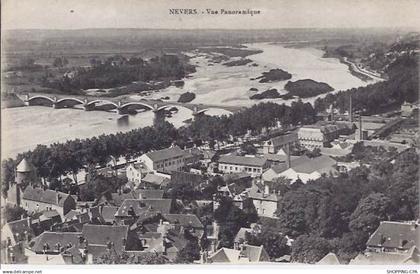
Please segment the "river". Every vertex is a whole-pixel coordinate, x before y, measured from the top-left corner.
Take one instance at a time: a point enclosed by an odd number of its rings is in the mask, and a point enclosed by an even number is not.
[[[373,82],[365,82],[350,74],[347,66],[332,58],[322,58],[323,51],[310,48],[288,48],[278,44],[260,43],[246,45],[250,48],[261,49],[262,53],[249,56],[258,66],[249,65],[229,67],[215,63],[209,66],[209,59],[202,55],[195,56],[191,60],[197,66],[197,71],[185,79],[185,84],[182,88],[170,87],[157,93],[152,94],[147,98],[160,98],[164,96],[169,96],[171,100],[177,100],[180,95],[187,91],[196,93],[196,98],[192,103],[202,103],[226,105],[239,105],[248,106],[260,102],[248,99],[250,95],[256,94],[249,89],[253,87],[261,91],[274,87],[284,94],[283,88],[287,80],[275,83],[261,83],[250,79],[261,75],[261,73],[273,68],[280,68],[292,74],[292,81],[308,78],[327,83],[337,91],[366,85]],[[117,122],[119,115],[115,113],[96,111],[87,112],[77,109],[56,109],[39,106],[2,109],[2,158],[13,157],[18,153],[32,149],[38,144],[49,144],[77,138],[85,138],[122,131],[126,132],[133,129],[151,125],[153,121],[153,113],[149,111],[130,116],[128,123],[121,124]],[[177,127],[183,125],[183,121],[192,117],[192,110],[180,107],[178,113],[167,119]],[[284,102],[289,104],[292,100],[273,99],[269,101]],[[218,115],[221,111],[211,110],[211,114]],[[133,100],[139,97],[133,94]],[[314,101],[313,97],[305,101]]]

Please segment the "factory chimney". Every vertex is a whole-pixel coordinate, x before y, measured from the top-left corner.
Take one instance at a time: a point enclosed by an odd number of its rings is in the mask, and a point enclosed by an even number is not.
[[[349,122],[352,123],[353,123],[353,119],[352,106],[352,96],[350,93],[349,108]]]
[[[330,107],[330,121],[334,121],[334,113],[333,104],[331,104]]]
[[[359,136],[358,135],[359,139],[359,140],[363,140],[363,136],[362,121],[362,117],[360,114],[359,119],[359,129],[358,127],[359,132],[358,130]]]
[[[286,144],[286,155],[287,157],[286,162],[286,166],[288,170],[291,166],[290,148],[290,144],[288,144],[290,143]]]

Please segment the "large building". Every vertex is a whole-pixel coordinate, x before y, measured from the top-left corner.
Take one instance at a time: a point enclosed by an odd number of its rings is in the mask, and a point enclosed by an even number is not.
[[[28,186],[23,193],[22,197],[21,206],[30,213],[34,213],[43,211],[48,210],[55,210],[59,213],[62,220],[64,220],[64,216],[71,210],[76,208],[76,202],[72,196],[68,194],[57,191],[47,189],[45,190],[41,188],[33,188],[32,186]]]
[[[140,161],[142,161],[146,166],[146,167],[152,171],[164,172],[165,173],[170,173],[173,171],[181,171],[186,165],[186,152],[180,148],[175,146],[169,148],[151,152],[144,154],[140,157]]]
[[[377,265],[383,264],[392,265],[412,264],[417,265],[420,263],[420,253],[417,247],[419,246],[420,242],[419,234],[420,230],[418,223],[414,221],[410,222],[402,222],[382,221],[377,229],[370,237],[366,244],[367,247],[365,251],[350,261],[350,264]]]
[[[263,147],[263,153],[266,154],[275,154],[279,152],[283,147],[284,149],[286,145],[292,145],[298,142],[298,134],[294,132],[287,134],[278,136],[264,142]]]
[[[222,155],[217,163],[219,163],[218,167],[220,172],[227,173],[246,173],[252,176],[259,176],[269,167],[268,162],[266,158],[256,157],[237,156],[233,155]]]
[[[333,175],[337,175],[338,173],[336,166],[337,162],[333,159],[328,156],[323,155],[315,158],[300,162],[296,165],[291,164],[291,167],[280,173],[277,177],[285,177],[293,182],[299,179],[304,183],[306,183],[310,180],[315,180],[319,178],[324,174],[328,175],[332,174]]]
[[[299,144],[307,149],[312,150],[316,148],[321,148],[328,144],[335,139],[344,134],[349,134],[353,131],[353,127],[351,123],[335,123],[331,124],[319,124],[302,126],[298,131],[297,135],[298,135]]]

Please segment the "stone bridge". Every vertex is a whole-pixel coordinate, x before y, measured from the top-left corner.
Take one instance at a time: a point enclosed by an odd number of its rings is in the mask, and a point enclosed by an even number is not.
[[[155,100],[140,100],[136,101],[132,100],[112,99],[89,97],[74,96],[68,97],[58,95],[54,95],[32,94],[34,95],[26,94],[23,100],[26,105],[48,105],[54,108],[70,108],[78,105],[82,105],[84,110],[88,111],[93,110],[99,110],[98,106],[107,107],[107,109],[115,111],[119,114],[126,114],[130,108],[139,109],[151,110],[156,114],[162,113],[165,110],[172,109],[170,108],[184,107],[193,111],[193,115],[195,116],[203,114],[212,106],[205,105],[193,104],[174,102],[166,102]],[[213,106],[213,107],[221,108],[233,112],[240,109],[236,107]]]

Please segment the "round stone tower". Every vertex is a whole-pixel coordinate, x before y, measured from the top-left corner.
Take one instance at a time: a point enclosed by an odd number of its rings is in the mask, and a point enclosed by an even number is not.
[[[17,185],[25,186],[30,182],[32,182],[35,178],[35,169],[32,164],[28,162],[27,158],[23,158],[16,168],[15,180]]]

